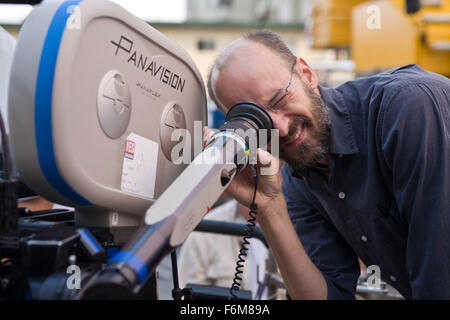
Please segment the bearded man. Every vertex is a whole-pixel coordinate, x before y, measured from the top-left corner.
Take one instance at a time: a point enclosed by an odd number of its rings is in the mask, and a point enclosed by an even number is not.
[[[365,78],[348,82],[334,89],[319,86],[316,74],[303,58],[295,56],[278,35],[268,29],[246,35],[233,42],[222,51],[212,67],[208,83],[210,96],[224,114],[233,105],[240,102],[251,102],[264,108],[272,118],[275,128],[279,130],[280,158],[284,160],[281,189],[276,174],[259,177],[256,201],[258,208],[257,219],[275,256],[290,297],[294,299],[346,299],[355,297],[356,285],[360,272],[358,257],[367,265],[378,265],[383,280],[397,289],[405,298],[426,299],[450,299],[450,80],[440,75],[425,71],[416,65],[408,65]],[[230,184],[228,192],[244,205],[250,206],[253,188],[251,175],[243,171]],[[279,160],[259,150],[258,156],[275,163]]]

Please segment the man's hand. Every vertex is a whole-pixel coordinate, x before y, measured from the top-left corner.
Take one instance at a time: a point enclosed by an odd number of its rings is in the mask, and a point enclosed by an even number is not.
[[[279,172],[279,160],[263,150],[257,149],[257,173],[258,181],[256,198],[257,212],[257,220],[274,255],[289,293],[292,299],[327,299],[327,285],[324,277],[307,255],[291,222],[284,197],[281,191],[281,178]],[[251,168],[247,167],[234,178],[227,190],[237,201],[246,206],[250,207],[254,191],[254,179]],[[211,129],[203,127],[203,139],[205,143],[211,138],[214,133]]]
[[[281,191],[281,181],[279,173],[279,160],[271,155],[271,154],[261,149],[257,149],[257,161],[256,168],[258,180],[257,194],[255,199],[258,209],[258,213],[270,212],[274,210],[280,201],[284,202],[284,198]],[[226,191],[238,201],[245,206],[250,207],[254,191],[255,181],[250,167],[247,167],[235,177],[228,187]],[[205,144],[211,137],[214,133],[210,128],[204,126],[203,131],[203,139]]]

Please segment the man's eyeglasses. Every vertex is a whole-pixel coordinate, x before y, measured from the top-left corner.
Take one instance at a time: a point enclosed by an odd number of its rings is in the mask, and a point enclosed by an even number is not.
[[[269,104],[268,109],[274,112],[278,111],[277,110],[276,107],[288,96],[289,92],[289,88],[292,82],[294,69],[296,63],[295,61],[291,68],[290,79],[288,84],[284,90],[281,89],[276,92],[275,94],[269,102]],[[275,103],[271,104],[270,104],[272,100],[275,100],[278,96],[280,91],[284,92],[283,93],[282,95]]]

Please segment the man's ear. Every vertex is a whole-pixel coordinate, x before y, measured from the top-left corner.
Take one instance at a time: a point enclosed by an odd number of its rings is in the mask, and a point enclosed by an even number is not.
[[[314,71],[303,58],[299,57],[297,58],[296,69],[299,74],[300,74],[301,78],[305,83],[309,84],[312,89],[315,90],[318,88],[318,77],[316,73]]]

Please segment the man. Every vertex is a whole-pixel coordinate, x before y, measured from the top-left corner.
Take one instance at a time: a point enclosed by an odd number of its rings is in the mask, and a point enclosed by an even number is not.
[[[258,221],[274,254],[291,298],[296,299],[329,299],[354,298],[357,279],[360,273],[357,256],[368,266],[375,265],[379,267],[382,279],[393,286],[406,298],[450,298],[450,81],[445,77],[425,71],[414,64],[387,71],[371,77],[346,83],[335,89],[319,87],[317,76],[304,59],[295,57],[278,36],[271,31],[259,31],[236,40],[224,49],[212,67],[208,86],[211,96],[224,113],[235,103],[249,101],[261,106],[268,111],[280,136],[280,157],[287,162],[282,169],[283,183],[281,190],[278,186],[276,175],[260,176],[256,201],[258,208]],[[227,191],[243,204],[249,206],[252,194],[251,175],[244,171],[234,179]],[[269,154],[259,151],[258,156],[276,162]]]

